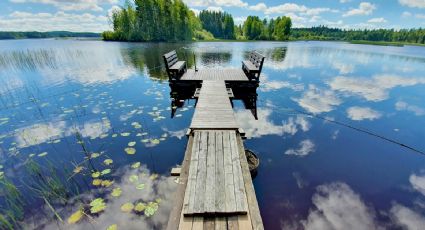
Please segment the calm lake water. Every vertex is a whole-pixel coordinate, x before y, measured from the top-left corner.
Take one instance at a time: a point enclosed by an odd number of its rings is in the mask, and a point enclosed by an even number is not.
[[[266,56],[258,94],[257,107],[258,120],[239,102],[235,102],[235,110],[238,121],[248,135],[245,146],[258,154],[261,162],[254,184],[262,216],[266,229],[421,229],[425,223],[425,47],[390,47],[361,45],[333,42],[224,42],[177,44],[123,43],[50,39],[0,41],[0,200],[3,228],[13,225],[17,228],[61,229],[103,229],[115,223],[119,229],[162,229],[167,222],[176,182],[168,176],[171,168],[181,163],[187,142],[185,131],[192,118],[194,101],[189,101],[171,118],[170,90],[162,64],[161,55],[173,49],[193,67],[195,53],[197,68],[239,67],[249,51],[256,50]]]

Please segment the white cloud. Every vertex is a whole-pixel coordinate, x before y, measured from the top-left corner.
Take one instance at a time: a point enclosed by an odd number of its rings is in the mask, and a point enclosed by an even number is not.
[[[382,17],[378,18],[373,18],[368,20],[368,23],[385,23],[388,21]]]
[[[333,62],[332,65],[335,69],[338,69],[340,74],[346,74],[351,73],[353,72],[355,67],[354,66],[353,64],[342,63],[337,61],[335,62]]]
[[[354,9],[350,10],[344,14],[343,13],[343,17],[347,17],[357,15],[370,15],[376,8],[376,6],[375,5],[368,2],[362,2],[359,4],[359,8]]]
[[[265,3],[259,3],[255,5],[249,7],[250,10],[259,11],[264,11],[268,8],[267,7]]]
[[[415,17],[419,19],[425,19],[425,14],[415,14]]]
[[[415,78],[403,77],[395,75],[377,75],[371,78],[366,78],[344,77],[340,76],[333,79],[329,84],[333,90],[335,90],[352,93],[353,94],[358,95],[370,101],[380,101],[384,100],[388,98],[388,91],[394,87],[407,86],[411,86],[419,84],[425,84],[425,78]]]
[[[333,10],[329,8],[321,8],[323,7],[315,8],[309,8],[304,5],[300,5],[293,3],[286,3],[279,5],[266,8],[265,5],[261,5],[257,4],[257,9],[262,11],[266,14],[286,14],[286,16],[290,16],[289,13],[296,14],[307,15],[309,16],[318,15],[324,12],[337,12],[337,10]],[[294,15],[290,17],[292,18]]]
[[[65,121],[61,121],[45,123],[39,123],[35,124],[25,127],[16,130],[15,137],[16,142],[19,148],[23,148],[41,144],[50,141],[73,135],[78,131],[84,137],[88,137],[93,139],[99,137],[103,134],[109,132],[110,128],[110,121],[107,119],[100,121],[90,121],[86,122],[81,125],[72,126],[68,127]]]
[[[215,12],[219,12],[223,11],[222,7],[216,6],[209,6],[206,10]]]
[[[294,3],[285,3],[277,6],[273,6],[266,9],[265,13],[268,14],[283,14],[293,12],[291,13],[298,12],[306,12],[308,8],[307,7],[303,5],[299,5]]]
[[[287,155],[304,156],[305,156],[315,151],[315,145],[311,140],[307,139],[308,140],[304,140],[299,143],[299,148],[297,149],[289,149],[285,151],[286,156]]]
[[[425,196],[425,174],[420,175],[412,174],[409,178],[409,182],[411,183],[412,187],[423,195]]]
[[[352,1],[350,0],[341,0],[338,2],[343,3],[347,3]]]
[[[240,8],[248,7],[248,3],[244,2],[240,0],[183,0],[188,6],[193,7],[208,7],[212,6],[231,7],[242,7]]]
[[[408,12],[409,11],[405,11],[402,13],[402,17],[405,18],[412,16],[412,13]]]
[[[397,101],[395,105],[396,110],[402,111],[403,110],[407,111],[412,112],[416,115],[419,116],[425,115],[425,109],[418,106],[413,105],[409,105],[408,103],[401,101]]]
[[[423,0],[399,0],[399,3],[404,6],[420,8],[425,8],[425,1]]]
[[[315,209],[311,210],[306,220],[301,221],[303,227],[307,230],[326,229],[330,230],[345,229],[357,230],[372,229],[377,229],[377,226],[374,220],[376,215],[364,204],[359,195],[354,192],[346,183],[333,183],[331,184],[322,185],[317,187],[317,191],[312,199]]]
[[[66,13],[62,11],[59,11],[55,13],[35,13],[16,11],[5,17],[0,20],[0,27],[2,30],[17,31],[53,31],[64,30],[76,32],[84,32],[88,31],[93,32],[101,32],[110,29],[108,22],[107,17],[101,15],[97,16],[87,13],[82,14]]]
[[[366,107],[360,107],[354,106],[347,109],[347,113],[349,118],[356,121],[368,119],[368,120],[372,120],[380,118],[382,115],[381,113],[370,108]]]
[[[110,121],[108,120],[104,120],[102,121],[93,121],[87,122],[82,125],[79,127],[74,128],[70,129],[67,133],[68,136],[72,135],[78,131],[83,137],[88,137],[92,139],[98,138],[99,137],[104,134],[108,133],[111,128]]]
[[[302,84],[293,84],[289,82],[285,81],[279,81],[269,80],[267,76],[268,75],[262,74],[262,83],[260,86],[259,90],[263,92],[267,92],[276,90],[284,88],[288,88],[293,90],[296,91],[300,91],[304,89],[304,85]]]
[[[394,204],[390,210],[390,213],[393,220],[398,226],[403,227],[403,229],[416,230],[420,230],[424,228],[425,224],[425,218],[418,213],[412,210],[411,209],[399,204]]]
[[[36,3],[53,5],[54,6],[61,10],[66,11],[77,11],[84,10],[99,11],[103,11],[103,8],[99,5],[110,4],[116,4],[120,1],[116,0],[9,0],[10,2],[15,3]]]
[[[239,17],[235,17],[234,20],[235,25],[242,25],[243,24],[247,17],[243,16]]]
[[[308,111],[316,114],[324,112],[328,112],[334,109],[334,106],[340,105],[342,101],[337,97],[333,91],[329,90],[323,90],[319,89],[313,85],[310,85],[308,90],[303,94],[301,98],[297,99],[292,99],[295,101],[302,107]]]
[[[57,139],[62,137],[66,127],[66,122],[62,121],[58,121],[60,122],[39,123],[16,130],[15,138],[19,148],[22,148],[41,144],[51,140]]]
[[[238,110],[234,113],[240,125],[245,131],[247,137],[260,137],[266,135],[279,135],[281,136],[286,134],[293,135],[300,130],[305,132],[309,130],[311,126],[307,119],[302,116],[298,116],[295,118],[291,117],[286,121],[282,121],[281,124],[274,124],[270,119],[272,111],[271,109],[258,109],[257,112],[258,116],[258,120],[254,119],[250,111],[246,110]]]

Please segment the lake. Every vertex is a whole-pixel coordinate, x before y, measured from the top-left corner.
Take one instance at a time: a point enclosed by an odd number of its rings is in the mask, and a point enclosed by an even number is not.
[[[161,56],[172,49],[193,68],[196,62],[197,68],[240,68],[241,63],[250,51],[256,50],[266,56],[257,97],[257,119],[238,100],[233,104],[237,120],[246,133],[245,147],[254,151],[262,159],[257,175],[253,181],[265,229],[420,229],[425,223],[425,47],[406,46],[402,47],[361,45],[338,42],[248,42],[150,43],[120,43],[84,40],[46,40],[0,40],[0,226],[31,229],[104,229],[115,224],[121,229],[163,229],[167,222],[177,182],[169,176],[171,168],[182,162],[187,141],[185,133],[193,114],[195,101],[189,100],[171,116],[172,110],[170,91]]]

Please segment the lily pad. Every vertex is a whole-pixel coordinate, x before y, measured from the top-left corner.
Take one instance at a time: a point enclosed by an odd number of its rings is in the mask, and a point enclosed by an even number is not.
[[[113,160],[111,159],[105,159],[104,162],[105,165],[109,165],[113,163]]]
[[[73,224],[78,222],[82,218],[84,214],[82,210],[81,209],[75,212],[69,217],[67,221],[68,223],[69,224]]]
[[[131,167],[132,168],[134,169],[139,168],[141,163],[140,162],[136,162],[132,164]]]
[[[140,184],[136,186],[136,189],[141,190],[145,188],[145,184]]]
[[[126,132],[122,133],[121,132],[121,136],[125,137],[130,136],[130,133]]]
[[[94,186],[98,186],[101,185],[102,181],[101,179],[94,179],[92,182],[92,183]]]
[[[132,155],[136,153],[136,149],[131,147],[127,147],[129,148],[125,148],[125,152],[130,155]]]
[[[92,214],[98,213],[102,211],[106,208],[106,205],[103,199],[104,198],[97,198],[91,202],[90,205],[91,206],[90,210]]]
[[[134,141],[131,142],[130,143],[129,141],[128,146],[132,147],[136,145],[136,142]]]
[[[134,210],[137,212],[141,212],[145,210],[146,206],[144,203],[140,202],[139,202],[134,206]]]
[[[158,209],[158,204],[155,202],[149,202],[149,203],[146,207],[144,211],[145,216],[149,217],[154,215]]]
[[[117,134],[113,134],[112,137],[114,138],[118,136]]]
[[[118,228],[117,229],[117,224],[113,224],[109,226],[105,229],[108,230],[117,230]]]
[[[151,144],[152,144],[156,145],[160,143],[160,140],[158,139],[151,139]]]
[[[38,154],[39,157],[43,157],[47,155],[49,153],[46,152],[45,152]]]
[[[92,175],[93,178],[97,178],[102,174],[99,172],[93,172]]]
[[[101,184],[103,187],[107,187],[111,186],[114,182],[110,180],[103,180]]]
[[[101,155],[98,153],[92,153],[90,157],[91,158],[96,158]]]
[[[119,188],[114,188],[112,191],[111,195],[114,197],[119,197],[120,196],[122,192],[121,188],[117,187]]]
[[[101,171],[101,175],[105,175],[110,173],[111,171],[111,169],[105,169]]]
[[[133,210],[134,206],[132,203],[129,202],[124,204],[121,206],[121,211],[126,212],[131,212]]]
[[[138,175],[132,175],[129,177],[129,181],[132,183],[137,182],[139,178]]]

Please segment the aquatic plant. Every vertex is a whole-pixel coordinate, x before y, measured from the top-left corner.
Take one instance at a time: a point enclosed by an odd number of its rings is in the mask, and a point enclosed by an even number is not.
[[[5,202],[4,207],[2,207],[2,213],[0,213],[0,229],[14,229],[13,226],[17,226],[19,224],[18,221],[23,219],[24,215],[24,208],[25,202],[24,202],[22,194],[14,184],[5,178],[1,178],[0,181],[0,197],[4,197],[3,198]]]

